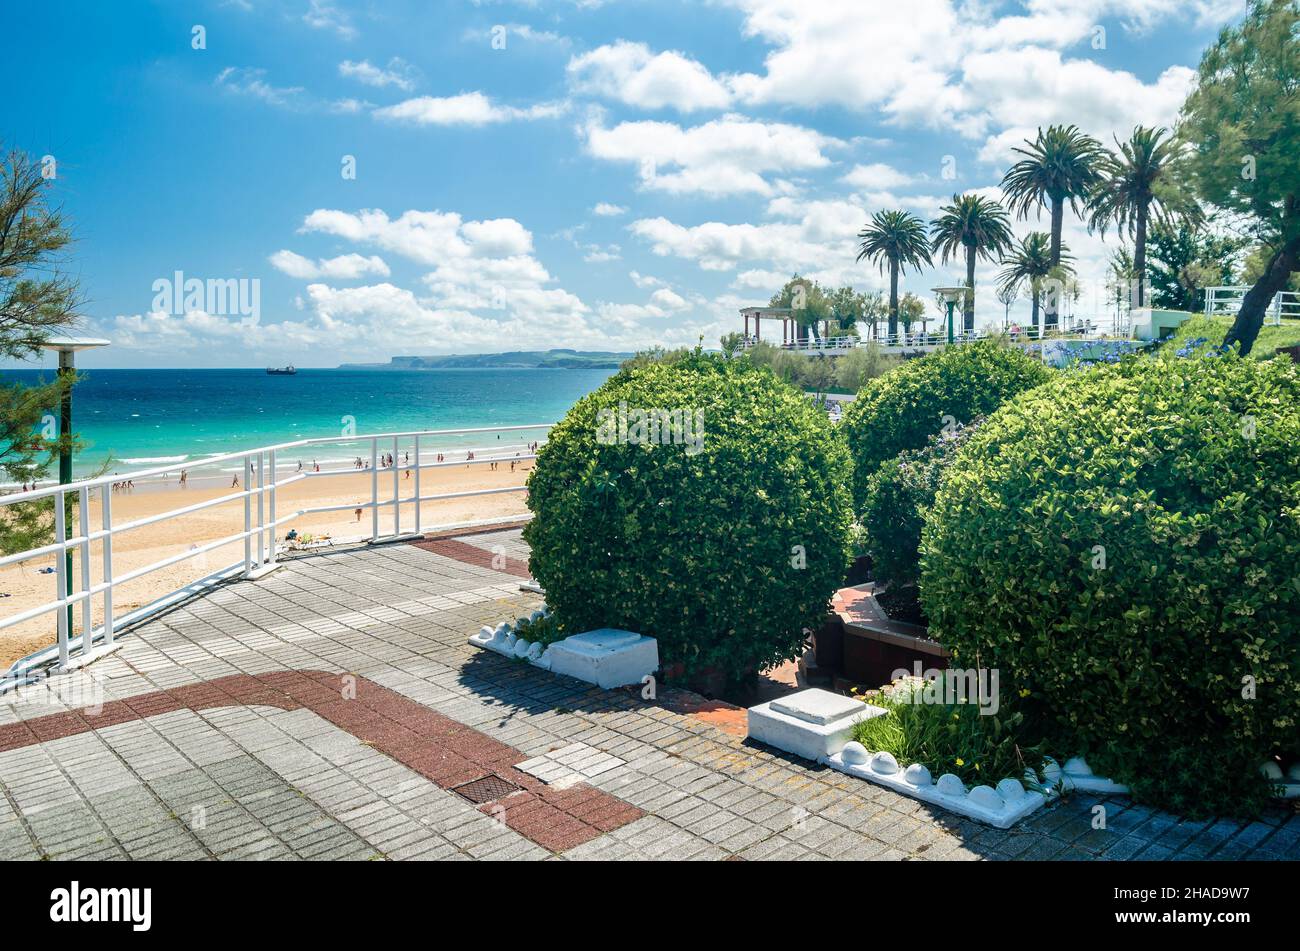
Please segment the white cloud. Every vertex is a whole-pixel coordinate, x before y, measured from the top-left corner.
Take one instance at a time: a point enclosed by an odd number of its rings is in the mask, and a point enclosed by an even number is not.
[[[616,217],[624,214],[628,211],[626,207],[606,202],[598,202],[592,209],[592,213],[598,216],[607,217]]]
[[[1102,138],[1108,144],[1114,132],[1123,137],[1136,125],[1171,125],[1195,80],[1195,71],[1183,66],[1170,66],[1152,83],[1145,83],[1129,72],[1108,69],[1089,60],[1063,60],[1056,51],[1029,49],[971,56],[965,64],[964,84],[982,105],[980,115],[969,119],[969,133],[987,136],[979,157],[989,162],[1004,163],[1011,159],[1010,147],[1033,135],[1038,127],[1056,122],[1077,124],[1085,131]]]
[[[404,91],[411,91],[415,86],[418,74],[413,66],[399,57],[393,57],[384,68],[372,65],[368,60],[355,61],[345,60],[340,63],[338,69],[341,76],[354,79],[364,84],[380,88],[392,86]]]
[[[506,257],[523,255],[531,252],[533,248],[531,233],[514,219],[504,218],[481,221],[471,221],[464,224],[460,231],[469,243],[472,253],[478,256],[499,257]]]
[[[288,250],[281,250],[271,255],[269,261],[277,269],[292,277],[305,280],[329,279],[340,280],[352,280],[371,275],[386,277],[390,274],[387,264],[377,256],[365,256],[353,253],[315,261]]]
[[[563,114],[567,107],[562,103],[541,103],[528,107],[515,107],[498,104],[482,93],[476,91],[447,97],[426,96],[409,99],[402,102],[375,110],[374,115],[379,118],[421,125],[457,125],[478,126],[516,120],[529,120],[555,117]]]
[[[782,123],[766,123],[731,114],[688,129],[671,122],[653,121],[623,122],[609,129],[594,120],[585,127],[586,149],[595,158],[636,164],[642,187],[673,193],[719,195],[751,193],[766,196],[791,190],[789,182],[768,179],[771,173],[799,172],[822,168],[831,163],[823,150],[844,145],[841,141],[808,128]]]
[[[329,0],[309,0],[309,7],[302,17],[302,21],[314,29],[331,31],[343,39],[353,39],[357,33],[348,14],[340,10]]]
[[[355,214],[331,209],[317,209],[306,216],[300,230],[305,233],[316,232],[334,235],[358,243],[371,243],[420,263],[435,264],[447,257],[468,257],[471,252],[469,243],[461,234],[462,217],[455,213],[408,211],[394,220],[381,210],[363,210]]]
[[[302,86],[277,86],[267,81],[265,69],[247,67],[226,67],[215,77],[214,84],[230,93],[259,100],[271,106],[301,112],[327,112],[341,114],[357,113],[369,105],[363,101],[352,98],[336,100],[323,100],[310,95]]]
[[[665,286],[665,282],[658,278],[648,275],[643,275],[635,270],[629,271],[629,277],[635,286],[641,289]]]
[[[666,310],[681,310],[690,306],[686,300],[674,291],[668,288],[660,288],[651,294],[651,303]]]
[[[740,102],[758,105],[837,106],[858,112],[877,111],[895,125],[957,130],[966,137],[1004,138],[1009,127],[1033,127],[1045,121],[1072,121],[1099,136],[1130,129],[1136,121],[1167,124],[1173,120],[1191,77],[1184,66],[1168,70],[1154,83],[1143,83],[1129,73],[1106,66],[1105,51],[1092,48],[1094,43],[1106,43],[1106,26],[1142,34],[1192,15],[1200,27],[1222,23],[1241,12],[1241,0],[1026,0],[1020,13],[999,15],[1004,8],[993,4],[930,0],[866,9],[856,0],[829,0],[809,5],[799,0],[728,0],[744,14],[744,33],[772,46],[760,71],[724,77]],[[985,154],[997,154],[1000,146],[989,141]],[[1081,54],[1072,58],[1064,53],[1074,48]]]
[[[615,244],[604,246],[592,244],[579,247],[583,252],[583,260],[588,263],[605,263],[621,259],[621,248]]]
[[[684,112],[728,107],[732,97],[725,85],[713,77],[703,65],[679,52],[667,51],[653,54],[645,44],[621,40],[579,55],[570,60],[567,69],[570,85],[575,91],[598,96],[640,108],[651,109],[671,108]]]
[[[732,270],[738,262],[777,259],[796,261],[805,264],[822,256],[824,250],[802,241],[798,226],[783,223],[762,225],[709,222],[693,226],[682,226],[662,217],[638,220],[630,226],[633,233],[649,242],[653,253],[662,256],[673,256],[695,261],[703,270],[716,271]]]
[[[898,170],[884,163],[863,164],[855,165],[842,179],[846,184],[869,191],[885,190],[908,185],[916,181],[916,177]]]
[[[216,85],[236,94],[258,99],[274,106],[292,106],[301,101],[305,91],[301,86],[276,86],[266,81],[266,70],[249,67],[225,67],[217,76],[215,80]]]
[[[552,45],[558,47],[569,47],[572,41],[567,37],[556,32],[537,29],[527,24],[516,23],[500,24],[505,30],[506,49],[512,39],[521,39],[529,43],[540,45]],[[494,25],[490,30],[474,27],[466,29],[461,36],[463,41],[473,43],[492,43],[495,39],[498,26]]]

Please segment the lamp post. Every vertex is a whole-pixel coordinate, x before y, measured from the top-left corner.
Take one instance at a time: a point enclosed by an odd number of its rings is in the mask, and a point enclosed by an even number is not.
[[[61,380],[67,380],[68,384],[62,396],[60,411],[59,434],[60,438],[59,485],[72,483],[72,451],[71,444],[72,422],[72,390],[71,379],[75,374],[75,355],[77,351],[110,345],[110,341],[99,338],[51,338],[43,342],[42,348],[58,352],[58,375]],[[72,555],[70,550],[65,550],[64,597],[70,597],[73,592]],[[63,499],[65,536],[71,523],[71,500],[66,492]],[[66,605],[67,630],[70,636],[73,629],[73,609],[71,605]],[[90,633],[84,630],[83,637]],[[83,521],[87,515],[82,512]]]
[[[932,292],[940,296],[945,301],[947,312],[947,341],[949,345],[954,344],[954,310],[956,302],[964,296],[967,289],[963,286],[943,286],[932,288]]]

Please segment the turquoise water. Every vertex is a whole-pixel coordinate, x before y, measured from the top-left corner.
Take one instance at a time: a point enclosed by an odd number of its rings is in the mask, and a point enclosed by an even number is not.
[[[88,474],[108,461],[113,473],[171,465],[202,474],[204,456],[306,438],[341,436],[350,416],[357,434],[557,422],[578,398],[600,385],[613,370],[507,369],[466,369],[390,371],[302,369],[294,376],[269,376],[262,369],[200,370],[87,370],[74,395],[74,431],[88,444],[75,461],[76,476]],[[345,467],[355,456],[369,453],[358,443],[290,450],[282,465],[321,463],[322,468]],[[541,432],[439,437],[438,446],[492,448],[539,439]],[[35,383],[39,371],[5,371],[4,378]]]

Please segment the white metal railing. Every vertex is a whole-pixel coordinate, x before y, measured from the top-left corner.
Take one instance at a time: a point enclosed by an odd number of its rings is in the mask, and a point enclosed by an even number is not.
[[[793,342],[772,345],[786,351],[811,354],[843,351],[875,344],[887,349],[910,350],[939,348],[948,344],[946,325],[941,329],[921,331],[898,331],[892,334],[882,332],[875,336],[840,336],[818,340],[811,337]],[[1045,338],[1128,335],[1127,315],[1122,318],[1111,315],[1100,318],[1079,318],[1063,315],[1057,325],[1041,333]],[[969,332],[955,331],[953,343],[958,345],[1010,333],[1007,329],[985,326]],[[1015,337],[1020,340],[1036,340],[1041,335],[1031,325],[1019,330]],[[751,349],[761,341],[751,335],[743,340],[741,348],[745,350]]]
[[[305,439],[198,459],[190,467],[238,461],[243,476],[239,489],[213,498],[119,524],[112,523],[113,485],[176,473],[177,464],[112,475],[0,496],[0,507],[51,498],[54,503],[54,542],[0,557],[0,568],[51,555],[55,556],[54,599],[0,619],[0,631],[55,611],[57,619],[57,643],[15,663],[0,688],[12,687],[29,670],[57,657],[56,672],[68,671],[74,665],[73,650],[78,649],[77,666],[112,649],[115,642],[115,587],[242,540],[243,559],[208,576],[212,579],[231,577],[257,578],[277,567],[276,529],[288,521],[314,514],[370,508],[370,542],[403,537],[402,506],[413,506],[412,535],[422,534],[421,504],[461,498],[527,491],[524,485],[423,495],[420,476],[423,470],[536,459],[533,451],[512,456],[492,455],[489,449],[478,457],[428,462],[421,457],[421,439],[433,457],[458,451],[450,447],[430,445],[428,440],[449,436],[548,430],[555,424],[539,424],[418,431]],[[301,471],[280,479],[276,456],[287,450],[319,445],[359,445],[369,444],[370,500],[364,503],[305,507],[283,515],[277,511],[277,491],[307,479],[361,475],[362,469],[329,469]],[[124,532],[243,500],[243,530],[119,574],[115,569],[113,540]],[[93,585],[91,578],[91,546],[97,542],[102,548],[102,581]],[[78,590],[69,591],[68,554],[79,553],[80,574]],[[391,473],[392,498],[380,499],[380,468]],[[102,625],[92,625],[92,601],[102,597]],[[391,532],[381,532],[380,509],[392,508]],[[74,638],[68,608],[80,611],[81,633]],[[92,494],[99,493],[99,528],[92,527]],[[76,526],[69,525],[65,514],[70,499],[76,499]],[[403,472],[411,473],[412,495],[402,497]],[[381,447],[385,456],[391,447],[393,465],[380,467]],[[411,445],[410,462],[403,462],[401,442]],[[194,588],[189,584],[168,597]],[[131,613],[131,622],[138,620],[139,611]]]
[[[1236,314],[1246,293],[1251,289],[1247,286],[1217,286],[1204,288],[1205,300],[1204,314],[1209,315]],[[1276,292],[1266,312],[1265,323],[1274,326],[1280,326],[1283,319],[1300,319],[1300,293],[1286,290]]]

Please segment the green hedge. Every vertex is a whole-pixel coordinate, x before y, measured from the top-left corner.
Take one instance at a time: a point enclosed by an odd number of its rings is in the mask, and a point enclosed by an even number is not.
[[[916,585],[920,577],[919,548],[925,516],[933,505],[943,471],[977,427],[973,425],[957,426],[936,436],[922,449],[905,451],[880,465],[868,480],[866,504],[860,514],[860,522],[865,535],[866,548],[871,557],[874,579],[898,586]]]
[[[1055,752],[1083,755],[1097,773],[1130,784],[1137,796],[1186,814],[1250,811],[1266,793],[1256,770],[1268,756],[1300,754],[1300,408],[1300,369],[1284,361],[1257,362],[1231,357],[1171,361],[1129,357],[1119,365],[1067,373],[1003,409],[980,428],[948,469],[923,532],[921,593],[933,635],[954,651],[959,665],[1001,668],[1001,688],[1032,712]]]
[[[795,656],[806,628],[817,628],[847,566],[852,516],[848,491],[850,463],[828,420],[807,397],[751,362],[694,354],[672,365],[653,363],[622,371],[576,404],[550,434],[529,480],[529,506],[536,515],[524,531],[531,550],[530,564],[558,623],[567,631],[616,626],[657,637],[664,667],[682,664],[686,675],[722,674],[733,683],[753,671]],[[629,409],[682,409],[703,412],[703,437],[698,453],[685,446],[612,442],[599,431],[622,404]]]
[[[1018,348],[993,339],[944,348],[919,359],[910,360],[884,376],[869,381],[846,410],[841,426],[854,460],[854,502],[859,513],[868,501],[868,480],[878,467],[904,450],[918,450],[944,427],[946,416],[961,424],[992,412],[1009,399],[1050,379],[1053,371]]]

